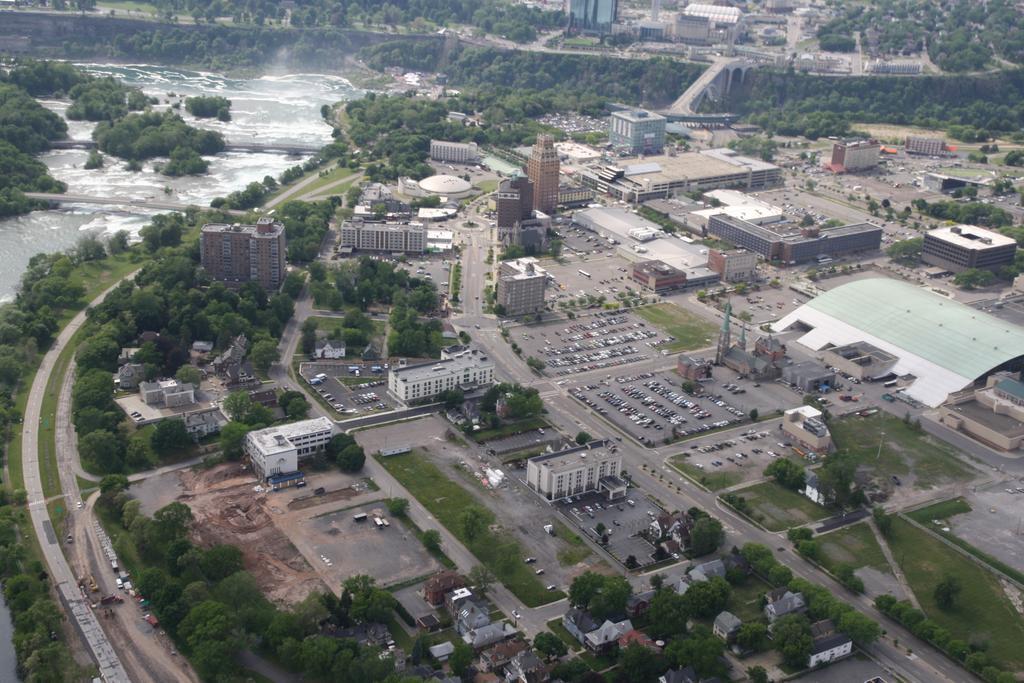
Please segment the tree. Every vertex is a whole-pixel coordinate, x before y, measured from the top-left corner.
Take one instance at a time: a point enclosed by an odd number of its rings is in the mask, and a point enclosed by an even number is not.
[[[860,646],[868,646],[881,636],[881,628],[876,621],[855,610],[849,610],[842,615],[837,623],[838,629],[845,633]]]
[[[763,666],[757,665],[747,669],[746,673],[751,683],[769,683],[769,678],[767,672]]]
[[[716,576],[706,581],[693,583],[683,596],[688,613],[698,618],[713,618],[726,607],[731,591],[731,587],[725,579]]]
[[[887,255],[894,261],[907,265],[916,265],[920,260],[921,254],[923,247],[923,238],[913,238],[893,243],[886,251]]]
[[[183,421],[179,419],[163,420],[156,425],[151,437],[151,445],[158,454],[166,454],[185,447],[191,443],[191,438]]]
[[[253,404],[253,402],[248,392],[244,391],[237,391],[228,395],[223,402],[223,408],[230,418],[235,421],[251,424],[248,420]]]
[[[441,547],[441,536],[439,531],[435,529],[429,529],[423,532],[422,542],[426,549],[431,552],[438,552]]]
[[[805,475],[802,467],[796,463],[785,458],[777,458],[764,469],[764,475],[774,477],[776,482],[785,488],[796,491],[802,489],[805,485]]]
[[[100,486],[101,496],[106,499],[111,499],[119,493],[128,489],[130,484],[126,476],[118,474],[110,474],[103,477],[100,482]]]
[[[99,430],[87,434],[79,440],[78,448],[82,459],[92,464],[103,473],[113,473],[118,472],[123,468],[124,444],[119,436],[104,430]]]
[[[724,646],[724,642],[714,636],[706,626],[697,626],[690,637],[673,641],[665,650],[665,654],[673,666],[680,668],[687,666],[692,666],[701,678],[715,676],[724,677],[726,672],[722,657]]]
[[[591,435],[585,431],[579,431],[575,438],[575,442],[579,445],[584,445],[590,442],[592,439]]]
[[[491,585],[495,580],[495,576],[487,566],[481,564],[473,567],[467,575],[467,583],[477,591],[485,594]]]
[[[957,274],[954,278],[954,284],[966,290],[972,290],[978,287],[986,287],[990,285],[994,282],[995,278],[994,274],[989,270],[973,268],[969,268]]]
[[[302,394],[291,398],[283,405],[287,417],[291,420],[298,420],[306,418],[311,406]]]
[[[563,641],[556,635],[548,631],[544,631],[536,635],[533,641],[533,648],[548,658],[564,656],[567,652],[567,648]]]
[[[648,630],[651,636],[660,639],[671,639],[685,634],[687,629],[688,612],[686,606],[685,596],[678,594],[671,587],[666,589],[658,590],[651,601],[647,614],[649,626]]]
[[[243,569],[242,558],[242,553],[236,546],[228,545],[217,545],[202,553],[200,567],[203,573],[209,581],[216,583]]]
[[[181,365],[175,374],[176,379],[183,383],[188,383],[192,384],[196,387],[200,386],[201,378],[201,373],[198,368],[191,365]]]
[[[691,553],[697,558],[715,551],[724,542],[725,536],[722,524],[716,519],[709,517],[702,517],[696,521],[691,532]]]
[[[634,642],[619,652],[620,674],[616,680],[622,683],[646,683],[657,680],[659,676],[664,670],[661,656],[646,647]]]
[[[587,571],[576,577],[570,585],[569,596],[569,601],[572,606],[577,608],[586,609],[589,605],[591,601],[599,592],[603,586],[603,577],[591,571]]]
[[[960,581],[956,576],[950,575],[946,575],[934,588],[933,595],[937,605],[944,610],[951,610],[955,605],[957,599],[962,589],[962,585]]]
[[[599,620],[614,618],[623,615],[628,601],[632,593],[632,589],[629,583],[624,577],[616,575],[611,577],[603,577],[603,584],[598,594],[591,599],[588,608],[592,615]]]
[[[260,339],[254,343],[249,353],[249,356],[254,366],[263,372],[267,372],[272,364],[279,359],[279,353],[276,342],[270,339]]]
[[[386,503],[389,512],[392,516],[399,517],[405,517],[407,514],[409,506],[409,502],[407,499],[399,497],[400,498],[389,498]]]
[[[453,674],[460,677],[465,673],[475,657],[475,653],[471,647],[460,639],[456,639],[455,648],[449,658],[448,662]]]
[[[240,422],[232,421],[224,425],[221,429],[219,437],[219,444],[225,458],[229,460],[236,460],[240,459],[243,453],[243,445],[246,434],[253,428],[248,425]]]
[[[749,416],[750,420],[756,422],[759,417],[759,412],[757,408],[752,408],[749,412]]]
[[[889,537],[892,529],[892,517],[885,512],[884,508],[875,505],[872,510],[873,519],[883,537]]]
[[[789,667],[795,669],[801,669],[806,668],[812,645],[809,621],[802,615],[788,615],[776,621],[772,632],[775,649],[779,651],[783,658],[784,663]]]
[[[746,622],[741,626],[737,636],[737,642],[742,648],[757,652],[763,650],[767,646],[768,638],[768,633],[767,626],[761,622]]]
[[[355,473],[361,471],[365,462],[365,453],[363,448],[357,444],[354,443],[346,447],[339,453],[336,459],[337,464],[340,470],[347,473]]]
[[[471,543],[482,536],[487,529],[489,522],[489,517],[482,509],[474,505],[464,510],[460,517],[460,524],[464,537]]]

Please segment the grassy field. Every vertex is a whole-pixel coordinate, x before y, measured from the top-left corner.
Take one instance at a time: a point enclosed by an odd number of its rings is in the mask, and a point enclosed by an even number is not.
[[[927,615],[957,638],[973,643],[987,642],[989,655],[1009,668],[1020,670],[1024,667],[1024,650],[1020,646],[1024,641],[1024,620],[1007,598],[996,577],[956,551],[900,518],[894,518],[889,544],[909,583]],[[953,608],[946,612],[938,608],[933,595],[935,586],[948,575],[957,576],[962,586],[962,590]]]
[[[785,488],[773,481],[768,481],[735,491],[736,495],[744,496],[753,511],[756,519],[769,531],[779,531],[825,518],[829,515],[828,510],[800,494]]]
[[[550,631],[561,639],[566,646],[572,651],[579,651],[582,646],[565,628],[560,617],[547,622],[547,626]]]
[[[675,341],[663,347],[670,352],[683,351],[706,347],[712,342],[716,326],[673,304],[664,303],[635,309],[636,313],[649,322],[660,328],[666,333],[675,337]]]
[[[541,428],[550,428],[549,423],[541,417],[537,416],[503,424],[496,428],[480,430],[469,434],[470,438],[479,443],[490,440],[497,439]]]
[[[308,317],[316,322],[319,330],[324,331],[333,331],[342,328],[343,318],[331,316],[310,316]],[[372,321],[373,326],[372,341],[376,343],[383,348],[383,341],[386,329],[386,321],[374,319]],[[360,359],[364,348],[346,347],[346,359]]]
[[[496,191],[498,187],[498,181],[493,179],[489,179],[487,180],[483,180],[477,183],[476,187],[484,193],[490,193]]]
[[[973,509],[966,501],[961,498],[957,498],[951,500],[940,502],[905,514],[907,516],[924,525],[931,525],[934,520],[945,520],[956,515],[969,512]]]
[[[821,549],[820,563],[831,572],[835,573],[840,565],[846,564],[856,568],[868,566],[882,572],[891,573],[890,568],[869,525],[865,523],[848,526],[818,537],[818,543]]]
[[[715,470],[711,471],[702,470],[689,463],[683,453],[670,458],[669,463],[680,472],[712,491],[718,491],[738,484],[743,480],[743,476],[740,472]]]
[[[953,448],[925,434],[895,417],[880,413],[868,418],[852,417],[832,421],[830,427],[836,446],[855,455],[859,462],[874,470],[877,476],[887,478],[892,475],[912,476],[915,488],[929,488],[935,485],[970,480],[977,473],[957,459]],[[885,436],[879,456],[878,445],[883,431]]]
[[[730,595],[727,607],[728,610],[745,622],[758,619],[763,617],[760,601],[762,595],[772,588],[767,583],[754,576],[749,576],[743,584],[733,586]]]
[[[482,512],[493,526],[495,522],[494,515],[478,503],[469,492],[451,480],[418,450],[408,454],[381,458],[380,463],[454,535],[514,594],[530,608],[564,598],[564,592],[547,590],[528,565],[520,560],[526,553],[509,532],[488,529],[472,540],[467,537],[462,522],[462,514],[472,507]]]
[[[564,549],[558,553],[558,559],[561,566],[572,566],[588,558],[592,553],[589,546],[586,543],[579,535],[571,531],[567,526],[556,520],[554,523],[556,536],[567,543],[569,547]]]

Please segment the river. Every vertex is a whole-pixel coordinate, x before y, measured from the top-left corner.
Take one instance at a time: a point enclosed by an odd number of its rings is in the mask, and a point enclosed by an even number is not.
[[[212,73],[143,65],[78,64],[82,69],[100,76],[112,75],[160,100],[160,110],[183,95],[219,95],[232,100],[231,122],[193,118],[181,107],[179,114],[190,124],[221,132],[228,142],[283,142],[321,145],[330,141],[330,129],[320,117],[320,106],[360,96],[361,92],[341,76],[314,74],[269,75],[256,78],[238,79]],[[151,197],[207,205],[214,197],[226,195],[305,160],[301,157],[269,153],[225,153],[211,157],[208,175],[172,179],[153,171],[153,161],[146,163],[142,172],[127,171],[124,162],[108,156],[104,168],[88,171],[83,168],[88,153],[83,150],[55,150],[39,156],[54,177],[67,183],[69,193],[142,199]],[[81,205],[70,205],[58,210],[42,211],[0,221],[0,301],[10,300],[32,254],[62,250],[74,245],[84,233],[109,234],[125,228],[135,234],[152,214],[138,209]],[[95,123],[69,121],[69,138],[89,140]],[[65,101],[42,101],[46,107],[63,115],[69,103]]]
[[[165,108],[180,95],[220,95],[232,100],[232,121],[196,120],[181,108],[181,116],[191,124],[221,132],[228,142],[282,142],[323,145],[330,141],[330,129],[320,117],[320,106],[360,96],[362,92],[338,75],[296,74],[238,79],[215,74],[144,65],[79,64],[81,68],[97,75],[112,75],[160,100],[159,108]],[[287,168],[305,160],[301,157],[274,154],[225,153],[211,157],[208,175],[170,179],[155,172],[151,161],[146,163],[142,172],[127,171],[124,162],[108,156],[103,169],[87,171],[82,168],[88,154],[82,150],[55,150],[39,156],[54,177],[67,183],[69,193],[132,198],[158,197],[202,205],[270,175],[275,177]],[[89,205],[72,205],[58,210],[39,211],[23,216],[0,220],[0,301],[10,300],[31,256],[41,252],[54,252],[73,246],[83,234],[110,234],[124,228],[136,234],[152,214],[136,209]],[[0,681],[18,681],[12,638],[13,629],[9,612],[0,595]],[[94,123],[69,121],[69,138],[90,139]],[[45,106],[63,115],[68,101],[42,101]]]

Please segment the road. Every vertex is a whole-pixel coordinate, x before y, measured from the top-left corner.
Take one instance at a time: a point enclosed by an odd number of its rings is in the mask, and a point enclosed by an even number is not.
[[[131,680],[121,660],[108,639],[88,600],[84,598],[77,584],[77,580],[68,563],[49,517],[41,480],[39,456],[40,451],[39,428],[42,422],[41,410],[45,391],[59,354],[86,320],[86,309],[74,316],[60,333],[52,347],[44,356],[31,386],[25,409],[23,425],[22,458],[27,499],[31,520],[51,579],[71,620],[83,637],[105,680],[109,683],[127,683]],[[90,307],[98,304],[120,283],[115,283],[91,302]]]
[[[494,316],[485,316],[472,306],[474,292],[482,290],[474,276],[485,271],[484,257],[494,242],[488,242],[484,231],[475,230],[462,235],[467,244],[463,251],[464,296],[467,306],[465,314],[452,320],[454,325],[471,334],[479,345],[486,349],[495,363],[497,376],[538,388],[544,399],[549,421],[564,433],[571,434],[584,430],[594,435],[607,434],[610,428],[596,414],[582,407],[554,382],[539,378],[511,351],[510,344],[501,339]],[[889,634],[869,648],[870,654],[885,667],[907,680],[931,683],[935,681],[962,681],[972,679],[969,673],[877,611],[868,596],[852,594],[826,574],[797,556],[788,553],[780,558],[797,576],[823,586],[863,613],[882,624]],[[641,489],[670,507],[683,510],[693,506],[714,511],[727,530],[727,545],[760,544],[781,550],[788,545],[784,534],[775,534],[755,526],[719,502],[717,495],[700,488],[663,464],[667,454],[657,449],[646,449],[626,437],[619,447],[629,472]],[[536,623],[550,613],[545,609],[543,616],[532,610],[523,611],[524,618]],[[902,648],[893,645],[893,637],[906,645]],[[912,646],[913,654],[907,656],[905,646]],[[670,482],[682,488],[681,492],[669,487]],[[666,449],[678,453],[679,447]]]

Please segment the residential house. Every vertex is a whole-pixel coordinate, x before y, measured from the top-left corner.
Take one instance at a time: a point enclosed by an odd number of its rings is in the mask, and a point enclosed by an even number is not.
[[[327,635],[341,639],[352,640],[364,647],[383,647],[393,642],[387,626],[379,623],[366,623],[344,628],[337,628],[327,631]]]
[[[515,635],[516,631],[513,626],[504,621],[502,622],[490,623],[479,628],[471,630],[463,635],[463,640],[475,649],[480,650]]]
[[[764,613],[769,622],[773,623],[778,619],[789,614],[799,613],[806,610],[806,602],[801,592],[792,592],[785,588],[777,588],[766,594],[767,605],[764,608]]]
[[[169,408],[182,407],[196,403],[194,384],[188,383],[182,383],[175,379],[150,382],[145,381],[138,383],[139,391],[143,401],[149,406],[163,406]]]
[[[808,661],[808,668],[813,668],[833,662],[848,656],[852,653],[852,639],[844,633],[837,631],[834,622],[829,618],[815,623],[811,625],[812,646]]]
[[[727,571],[726,563],[721,559],[716,559],[702,563],[691,568],[688,573],[691,582],[701,582],[706,581],[713,577],[725,578]]]
[[[713,625],[713,634],[730,645],[733,642],[738,634],[743,622],[732,613],[727,611],[722,611],[715,619]]]
[[[419,617],[416,620],[416,624],[419,629],[424,631],[431,632],[439,630],[441,626],[441,622],[434,614],[430,613]]]
[[[586,634],[584,640],[584,645],[592,651],[600,653],[605,651],[616,645],[619,639],[626,633],[633,630],[632,623],[627,619],[618,622],[614,622],[607,620],[597,629]]]
[[[118,368],[117,375],[117,383],[120,389],[125,390],[135,390],[141,382],[145,380],[145,365],[138,363],[127,362],[123,364]]]
[[[465,587],[465,579],[455,571],[446,570],[438,573],[429,578],[424,584],[423,595],[426,602],[434,607],[438,607],[445,603],[445,596],[450,592],[456,589]]]
[[[563,616],[562,623],[566,630],[582,644],[585,642],[585,638],[587,634],[599,628],[600,624],[587,611],[577,608],[570,608]]]
[[[618,646],[620,650],[628,648],[631,645],[635,644],[655,652],[660,652],[660,649],[653,639],[643,632],[634,629],[627,632],[618,639]]]
[[[249,347],[249,343],[245,335],[238,335],[232,342],[226,350],[215,358],[212,364],[215,372],[220,375],[226,378],[231,382],[236,382],[240,379],[242,362]]]
[[[631,619],[639,617],[646,613],[656,593],[653,589],[645,592],[631,595],[627,601],[626,609],[627,615]]]
[[[225,422],[226,422],[218,406],[212,406],[208,408],[187,413],[182,417],[187,431],[194,440],[198,441],[207,436],[218,433]]]
[[[691,581],[686,577],[680,577],[675,584],[675,590],[678,595],[683,595],[687,592],[691,585]]]
[[[318,359],[341,359],[345,357],[346,353],[346,346],[344,342],[335,340],[323,339],[325,340],[318,340],[315,344],[314,357]]]
[[[457,615],[459,610],[464,602],[472,600],[473,594],[471,590],[467,588],[458,588],[445,595],[444,602],[446,609],[454,619]]]
[[[210,341],[194,341],[191,346],[191,351],[198,354],[206,354],[211,353],[214,347],[214,343]]]
[[[428,648],[430,655],[439,662],[445,662],[453,654],[455,647],[451,641],[446,641]]]
[[[544,683],[549,680],[549,672],[543,661],[529,648],[520,652],[513,657],[506,668],[506,682],[511,683]]]
[[[117,365],[120,366],[126,363],[132,362],[135,355],[141,348],[136,347],[121,347],[117,361]]]
[[[653,542],[657,543],[660,540],[674,540],[681,548],[689,547],[690,537],[694,522],[686,513],[677,511],[677,512],[662,514],[651,521],[649,534]]]
[[[510,662],[512,658],[524,651],[529,649],[529,645],[524,641],[519,639],[501,642],[485,650],[480,655],[479,660],[482,668],[487,671],[495,671],[500,669]]]
[[[812,501],[820,505],[826,505],[827,503],[825,494],[822,492],[819,478],[815,471],[809,469],[805,469],[805,485],[803,490],[803,494]]]
[[[460,635],[464,635],[468,632],[490,624],[491,620],[487,608],[469,600],[465,600],[460,606],[456,618],[456,630]]]
[[[272,389],[266,389],[264,390],[254,390],[249,392],[249,396],[252,402],[268,408],[273,408],[278,406],[278,397],[276,392]]]
[[[659,683],[699,683],[699,678],[692,667],[688,666],[681,669],[671,669],[665,672],[659,679]]]

